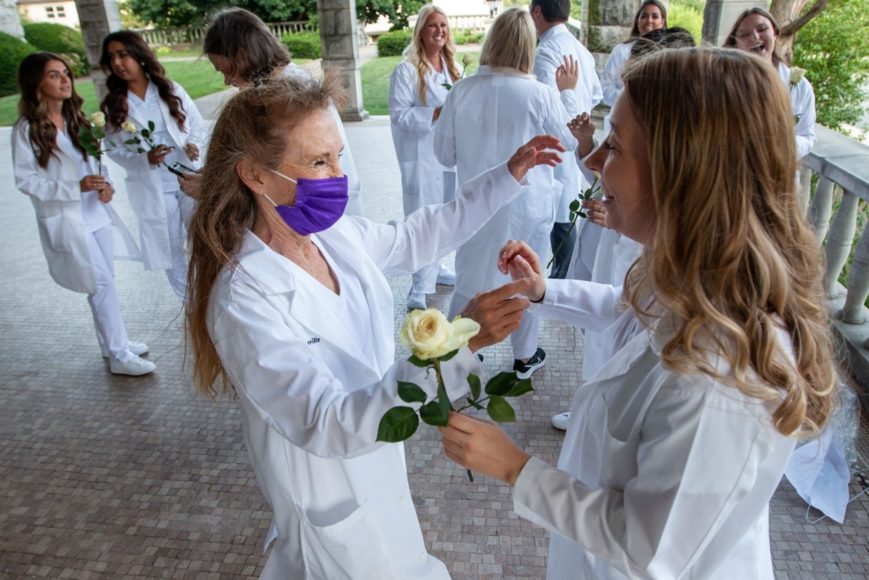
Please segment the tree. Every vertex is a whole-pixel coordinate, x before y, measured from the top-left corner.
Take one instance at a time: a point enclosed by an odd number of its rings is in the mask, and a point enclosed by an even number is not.
[[[391,23],[393,30],[407,28],[408,24],[408,17],[417,13],[420,8],[426,3],[421,0],[356,0],[357,14],[357,18],[361,21],[365,23],[375,22],[382,15],[387,17]]]
[[[793,56],[793,47],[797,32],[820,14],[827,8],[828,0],[814,0],[809,9],[804,9],[810,0],[771,0],[770,7],[770,12],[776,19],[781,27],[781,31],[777,43],[779,53],[787,63],[791,63]]]
[[[816,97],[816,109],[819,123],[830,128],[841,129],[843,124],[857,124],[863,113],[863,103],[867,97],[864,87],[869,77],[869,34],[869,15],[862,0],[839,0],[802,29],[794,47],[794,64],[805,69],[807,78],[812,82]]]
[[[310,15],[316,14],[316,0],[232,0],[228,2],[224,0],[129,0],[129,10],[142,21],[164,27],[175,27],[198,26],[203,24],[208,14],[227,5],[240,7],[249,10],[267,22],[275,22],[293,20],[308,20]]]

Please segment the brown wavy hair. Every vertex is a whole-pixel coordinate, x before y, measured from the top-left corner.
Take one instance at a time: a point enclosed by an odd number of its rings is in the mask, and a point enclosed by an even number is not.
[[[128,116],[127,83],[115,75],[111,67],[111,60],[108,53],[108,45],[112,42],[119,42],[142,67],[144,71],[157,88],[159,96],[167,105],[179,128],[183,131],[186,118],[181,99],[175,95],[172,83],[166,76],[166,71],[140,34],[129,29],[110,33],[103,39],[100,60],[101,67],[106,76],[106,85],[108,93],[99,107],[106,116],[109,126],[118,129]]]
[[[291,61],[290,53],[272,34],[260,18],[247,10],[240,8],[228,8],[217,11],[211,18],[203,43],[203,52],[224,57],[230,60],[233,74],[241,77],[253,84],[260,84],[264,79],[268,79],[275,69],[286,67]]]
[[[417,20],[414,29],[411,43],[404,51],[404,57],[416,67],[418,80],[418,92],[422,105],[427,104],[425,79],[429,71],[430,66],[427,60],[421,36],[429,17],[434,14],[439,14],[446,19],[447,15],[442,9],[431,4],[426,4],[419,10]],[[461,74],[455,62],[456,49],[449,26],[447,26],[447,36],[445,45],[441,50],[441,55],[446,63],[448,75],[453,83],[460,78]]]
[[[642,36],[639,29],[639,19],[645,7],[650,6],[654,6],[658,8],[664,21],[664,28],[667,28],[667,7],[659,0],[644,0],[640,5],[635,13],[632,29],[629,38],[626,42],[630,42]]]
[[[66,123],[68,136],[76,148],[81,152],[83,159],[87,161],[87,153],[80,143],[78,136],[79,129],[90,125],[82,110],[83,99],[76,93],[73,77],[68,63],[59,55],[48,52],[36,52],[28,55],[19,63],[18,74],[18,83],[20,95],[18,106],[19,117],[29,123],[29,139],[40,168],[46,168],[51,157],[57,157],[57,129],[49,118],[49,113],[46,103],[40,99],[39,90],[43,82],[46,66],[49,62],[58,61],[64,65],[72,86],[71,96],[62,103],[62,115]]]
[[[253,193],[237,175],[236,168],[241,161],[250,160],[276,170],[293,144],[286,141],[287,134],[314,111],[326,109],[332,101],[343,104],[343,95],[337,85],[337,79],[327,75],[323,82],[296,78],[278,79],[241,91],[224,105],[213,131],[200,187],[200,198],[189,228],[190,260],[188,273],[186,322],[187,334],[192,351],[194,380],[199,391],[210,396],[234,390],[222,365],[209,333],[207,323],[208,308],[215,281],[223,268],[236,268],[236,256],[246,231],[253,226],[257,215],[257,206]]]
[[[740,50],[687,48],[661,51],[642,58],[625,73],[625,93],[649,143],[656,225],[652,238],[626,278],[625,297],[647,323],[654,315],[641,307],[653,296],[675,328],[662,349],[663,365],[684,373],[699,372],[722,380],[755,398],[775,402],[772,425],[784,435],[815,432],[828,421],[833,407],[834,370],[830,335],[821,280],[822,260],[818,245],[799,208],[795,185],[797,165],[790,100],[774,69],[760,58]],[[780,329],[789,335],[793,348],[793,362],[775,338]],[[731,367],[722,376],[709,362],[717,357]]]

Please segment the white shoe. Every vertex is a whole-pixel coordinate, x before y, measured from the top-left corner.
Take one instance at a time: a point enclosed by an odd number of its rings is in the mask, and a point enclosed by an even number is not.
[[[552,425],[557,429],[564,431],[566,431],[568,427],[570,420],[571,412],[565,412],[554,415],[551,420]]]
[[[407,311],[416,310],[425,310],[427,307],[426,302],[426,298],[425,294],[421,293],[417,293],[412,291],[408,294],[407,305]]]
[[[147,344],[140,342],[128,341],[127,350],[134,355],[139,356],[143,355],[149,352],[149,348]],[[107,350],[103,350],[102,353],[103,358],[109,358],[109,353]]]
[[[436,280],[436,284],[440,285],[451,286],[455,286],[456,280],[456,274],[452,271],[445,267],[440,267],[438,275]]]
[[[123,360],[113,356],[109,357],[109,366],[110,372],[114,374],[134,376],[139,376],[151,373],[156,369],[156,364],[141,358],[135,354],[129,353]]]

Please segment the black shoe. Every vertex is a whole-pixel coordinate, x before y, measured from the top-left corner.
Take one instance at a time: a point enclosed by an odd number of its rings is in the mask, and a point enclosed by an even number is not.
[[[535,371],[544,366],[546,357],[546,353],[542,348],[538,348],[533,356],[526,362],[516,359],[514,361],[513,370],[516,372],[519,379],[528,379]]]

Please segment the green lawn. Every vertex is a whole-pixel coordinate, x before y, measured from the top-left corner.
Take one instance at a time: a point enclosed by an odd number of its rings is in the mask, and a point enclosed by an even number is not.
[[[401,61],[402,56],[377,58],[364,64],[361,69],[361,75],[364,107],[371,115],[388,115],[388,88],[389,78],[396,65]],[[469,75],[478,69],[479,53],[467,53],[473,63],[469,67]],[[460,60],[465,53],[458,56]]]
[[[203,58],[193,61],[179,61],[163,63],[169,78],[176,81],[183,86],[193,99],[213,93],[225,88],[222,75],[216,72],[208,60]],[[84,111],[89,114],[98,110],[98,103],[93,82],[89,79],[78,79],[76,83],[76,91],[84,100]],[[0,126],[11,126],[17,119],[17,113],[18,95],[11,95],[0,99]]]

